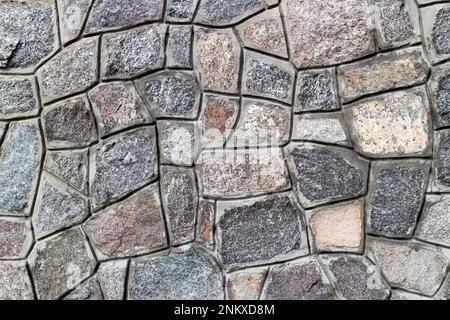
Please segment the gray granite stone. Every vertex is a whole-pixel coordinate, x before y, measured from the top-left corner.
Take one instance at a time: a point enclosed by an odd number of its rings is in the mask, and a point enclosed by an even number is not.
[[[200,2],[198,11],[195,20],[195,22],[202,24],[216,26],[221,26],[233,24],[263,9],[265,6],[264,0],[204,0]]]
[[[441,131],[434,131],[434,145],[432,167],[432,172],[430,184],[429,191],[434,192],[441,192],[450,191],[450,130],[443,130]]]
[[[34,241],[30,221],[25,219],[20,218],[0,217],[0,259],[21,259],[25,258]]]
[[[423,29],[424,45],[426,48],[430,58],[433,63],[437,63],[446,59],[450,58],[450,4],[446,3],[438,4],[421,8],[421,12],[423,25]]]
[[[8,119],[27,116],[34,116],[38,114],[40,106],[37,95],[35,77],[0,77],[0,119]]]
[[[194,157],[196,154],[196,147],[198,136],[195,123],[186,121],[172,121],[160,120],[157,124],[159,144],[160,160],[162,164],[170,164],[184,166],[192,166],[194,161]]]
[[[94,0],[57,0],[56,2],[58,7],[59,19],[59,23],[62,43],[65,44],[68,42],[73,40],[78,37],[82,30],[84,22],[87,18],[88,11]]]
[[[0,300],[32,300],[34,297],[31,281],[28,275],[25,261],[0,261]]]
[[[429,93],[430,101],[433,117],[433,123],[435,128],[445,127],[450,125],[450,63],[446,63],[432,68],[431,75],[427,84],[427,88]]]
[[[194,13],[197,6],[198,0],[167,0],[165,18],[166,16],[166,21],[173,22],[191,22],[194,16]]]
[[[168,39],[166,57],[167,55],[167,67],[172,68],[192,68],[191,57],[191,51],[192,29],[190,26],[169,26],[169,35]]]
[[[450,218],[450,197],[446,195],[439,196],[435,195],[427,195],[418,226],[415,233],[415,237],[426,241],[450,247],[450,225],[448,222]]]
[[[99,267],[97,275],[105,300],[121,300],[124,298],[125,290],[126,274],[128,266],[128,260],[111,260],[113,261],[102,262]]]
[[[99,284],[97,279],[94,277],[88,280],[87,280],[74,289],[71,293],[64,297],[64,300],[78,300],[82,301],[87,300],[103,300],[103,295]]]

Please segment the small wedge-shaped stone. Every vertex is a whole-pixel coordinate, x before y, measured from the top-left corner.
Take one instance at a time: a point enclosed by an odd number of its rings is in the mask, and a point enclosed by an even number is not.
[[[384,240],[370,237],[368,240],[369,255],[380,268],[389,283],[392,287],[399,288],[424,294],[430,296],[436,292],[444,279],[446,270],[448,265],[448,259],[440,250],[435,247],[430,246],[413,242],[402,241]]]
[[[198,136],[195,124],[194,122],[184,121],[168,121],[162,120],[157,123],[159,143],[160,150],[159,148],[161,163],[164,164],[170,164],[184,166],[192,166],[196,152],[196,142]]]
[[[90,276],[94,271],[96,262],[88,243],[80,227],[77,227],[41,241],[36,244],[28,259],[38,298],[44,300],[57,299],[70,290],[76,287],[82,281]]]
[[[450,197],[447,195],[439,196],[431,195],[427,195],[424,207],[420,219],[418,227],[415,233],[416,238],[430,242],[450,247],[450,225],[449,221],[450,217]]]
[[[241,271],[236,272],[229,275],[227,281],[227,299],[234,300],[258,300],[267,274],[267,268],[261,268],[259,269],[252,269]]]
[[[201,81],[201,85],[204,90],[211,90],[229,93],[238,93],[238,86],[240,67],[241,52],[239,43],[235,35],[231,29],[222,29],[218,30],[214,29],[194,28],[194,66],[198,73]]]
[[[101,59],[101,75],[103,79],[125,79],[135,77],[149,71],[161,68],[164,62],[164,46],[166,26],[159,25],[155,26],[151,25],[106,35],[102,36]]]
[[[41,91],[41,96],[44,103],[72,94],[80,92],[92,86],[97,80],[97,66],[98,38],[85,38],[65,48],[42,67],[38,70],[37,74]]]
[[[103,300],[103,295],[98,281],[95,277],[88,280],[81,284],[76,288],[68,295],[63,300],[82,300],[80,301],[89,300]]]
[[[344,109],[344,115],[348,123],[352,137],[356,150],[364,155],[377,158],[388,157],[399,157],[423,155],[429,155],[431,152],[431,121],[429,114],[429,106],[425,91],[421,88],[415,88],[406,91],[394,92],[363,100],[353,104]]]
[[[431,60],[434,64],[447,59],[450,58],[450,4],[446,3],[438,4],[421,8],[421,12],[423,25],[423,31],[424,45]]]
[[[57,0],[58,9],[59,15],[59,22],[61,35],[61,39],[64,44],[78,37],[78,36],[82,30],[83,24],[87,17],[88,12],[91,5],[94,0]]]
[[[215,207],[215,201],[211,200],[203,199],[199,199],[197,220],[196,241],[202,244],[209,249],[214,249],[214,229]]]
[[[133,259],[131,263],[128,287],[128,299],[133,300],[214,300],[223,299],[222,275],[215,260],[205,250],[200,247],[194,246],[187,250],[183,249],[161,256],[150,256]]]
[[[167,45],[167,50],[166,54],[167,58],[167,67],[174,68],[192,68],[191,55],[191,50],[192,28],[189,26],[170,26],[169,31],[169,35]]]
[[[146,127],[133,130],[117,136],[108,139],[91,151],[90,172],[91,182],[91,193],[93,197],[93,207],[96,208],[103,206],[109,201],[122,197],[130,192],[155,179],[158,174],[158,164],[155,131],[155,127]]]
[[[37,120],[26,121],[16,122],[10,125],[4,141],[1,146],[0,151],[0,214],[29,216],[40,169],[40,164],[42,156],[42,141]]]
[[[220,26],[229,25],[238,22],[243,19],[264,8],[265,4],[264,0],[201,0],[195,21],[197,23],[214,26]]]
[[[350,101],[365,95],[396,88],[401,88],[423,83],[426,81],[429,73],[429,67],[421,49],[417,48],[409,48],[392,52],[381,54],[371,58],[354,63],[342,66],[338,68],[338,78],[341,97],[344,103]]]
[[[16,218],[0,217],[0,259],[20,259],[25,258],[33,242],[33,235],[31,229],[31,223],[27,220],[20,218]]]
[[[309,143],[295,143],[289,145],[285,151],[291,171],[292,178],[302,206],[307,208],[326,203],[338,200],[342,200],[359,196],[365,193],[368,163],[349,150],[332,147],[326,147]]]
[[[255,49],[282,57],[287,59],[288,55],[283,25],[278,7],[264,12],[244,22],[236,27],[240,37],[246,47]]]
[[[214,153],[205,150],[200,157],[198,165],[199,165],[201,179],[203,190],[203,195],[221,198],[233,198],[285,190],[290,187],[290,182],[287,169],[285,164],[281,150],[277,148],[267,148],[269,149],[247,150],[218,150]]]
[[[427,88],[429,93],[431,105],[433,113],[433,123],[436,128],[438,128],[450,125],[450,63],[446,63],[432,68],[431,76],[427,84]]]
[[[28,275],[25,261],[0,261],[0,300],[32,300],[34,297],[31,281]]]
[[[284,194],[250,199],[252,200],[219,201],[217,205],[218,250],[223,264],[228,268],[233,268],[240,265],[252,265],[283,260],[308,254],[308,250],[305,226],[302,212],[290,194]]]
[[[164,2],[163,0],[95,0],[88,20],[87,21],[85,33],[87,34],[119,29],[146,22],[155,21],[161,19],[163,10]]]
[[[36,88],[36,83],[34,77],[0,77],[0,119],[9,119],[19,117],[38,115],[39,110],[39,105]]]
[[[128,264],[128,260],[114,260],[112,261],[102,262],[99,267],[97,275],[105,300],[122,300],[124,297],[125,287],[126,275]]]
[[[45,173],[41,181],[32,220],[33,219],[34,232],[37,238],[41,238],[47,235],[80,222],[88,216],[88,201],[76,192]]]
[[[159,200],[157,185],[151,185],[123,201],[102,211],[97,213],[86,222],[84,227],[90,239],[98,258],[103,259],[129,256],[146,253],[160,249],[166,246],[166,236],[160,201]]]

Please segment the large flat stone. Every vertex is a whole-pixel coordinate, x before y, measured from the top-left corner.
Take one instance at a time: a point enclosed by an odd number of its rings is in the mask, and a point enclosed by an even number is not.
[[[450,58],[450,4],[442,3],[443,4],[438,4],[421,8],[421,12],[423,25],[423,31],[424,45],[431,60],[434,64],[447,59]]]
[[[32,300],[34,297],[31,281],[28,274],[25,261],[0,261],[0,300]]]
[[[238,22],[243,19],[264,8],[265,4],[264,0],[205,0],[200,2],[199,8],[195,20],[196,23],[215,26],[220,26],[229,25]]]
[[[38,114],[40,106],[37,95],[36,86],[36,82],[34,77],[0,77],[0,119],[9,119],[19,117],[33,116]]]
[[[450,197],[446,195],[439,196],[435,195],[426,195],[425,204],[421,214],[420,220],[417,228],[415,232],[415,237],[426,241],[450,247],[450,225],[448,222],[450,215]]]
[[[433,116],[433,123],[435,128],[445,127],[450,125],[450,63],[446,63],[432,68],[431,75],[427,84],[427,89],[428,89]]]
[[[31,228],[31,223],[27,220],[20,218],[16,218],[0,217],[0,259],[21,259],[25,258],[33,242],[33,236]]]

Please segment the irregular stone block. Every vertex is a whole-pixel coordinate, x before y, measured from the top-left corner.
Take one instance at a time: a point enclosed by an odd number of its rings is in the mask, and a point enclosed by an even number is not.
[[[26,216],[30,214],[31,207],[38,179],[40,168],[40,164],[42,157],[42,141],[37,120],[30,120],[28,121],[15,122],[9,125],[8,131],[0,149],[0,214]]]
[[[232,24],[238,22],[251,15],[263,9],[265,6],[264,0],[205,0],[200,2],[199,8],[195,20],[196,23],[215,26],[223,26]]]
[[[420,48],[408,48],[392,52],[379,54],[372,58],[349,64],[338,67],[338,75],[339,87],[342,101],[347,102],[365,95],[396,88],[401,88],[423,83],[426,81],[429,73],[429,66]]]
[[[432,172],[430,184],[429,191],[434,192],[441,192],[450,191],[450,130],[445,130],[441,131],[434,131],[434,146],[433,151]]]
[[[102,79],[126,79],[135,77],[142,74],[153,70],[162,68],[164,63],[164,53],[166,26],[160,25],[156,26],[150,25],[111,34],[107,34],[102,37],[101,54],[101,73]]]
[[[97,274],[97,275],[105,300],[124,300],[125,288],[126,274],[128,266],[128,260],[112,260],[114,261],[101,262]]]
[[[166,21],[173,22],[191,22],[193,18],[196,7],[197,9],[197,4],[198,0],[168,0],[167,3],[165,18],[166,16]]]
[[[200,198],[198,205],[197,225],[196,236],[196,241],[202,244],[206,247],[210,249],[214,249],[214,232],[215,206],[215,202],[210,200]]]
[[[355,147],[357,151],[366,156],[375,158],[390,157],[407,157],[430,155],[431,151],[431,120],[429,114],[429,109],[428,102],[425,91],[421,88],[416,88],[408,90],[384,94],[376,97],[363,100],[350,105],[344,109],[344,115],[348,124]]]
[[[262,268],[258,269],[252,269],[238,272],[230,274],[227,279],[227,299],[232,300],[258,300],[268,271],[266,268]]]
[[[334,201],[357,197],[365,193],[368,163],[359,157],[353,151],[332,147],[328,147],[307,143],[295,143],[289,145],[285,150],[293,181],[301,203],[303,207],[307,208]]]
[[[295,70],[291,63],[246,50],[244,52],[244,67],[242,83],[243,87],[241,91],[245,94],[254,95],[273,99],[288,103],[292,103],[293,87],[295,76]]]
[[[78,37],[83,28],[83,24],[87,17],[87,15],[92,4],[93,0],[57,0],[57,3],[59,15],[59,24],[60,28],[61,40],[64,44]]]
[[[433,64],[437,63],[450,58],[450,4],[442,3],[444,4],[438,4],[421,8],[423,27],[424,46],[426,47],[429,57]]]
[[[97,70],[98,63],[97,59],[98,51],[98,38],[85,38],[65,48],[55,56],[37,71],[37,75],[41,92],[41,96],[44,103],[69,95],[83,91],[87,89],[97,82],[98,73]]]
[[[431,75],[427,84],[427,87],[430,99],[430,103],[432,108],[433,118],[433,123],[435,128],[438,128],[450,125],[450,63],[446,63],[432,68]]]
[[[270,270],[261,298],[265,300],[334,300],[335,296],[329,281],[322,268],[317,261],[310,258],[307,258],[274,267]]]
[[[169,26],[169,35],[167,47],[167,67],[172,68],[192,68],[191,57],[191,50],[192,28],[189,26]]]
[[[198,247],[191,247],[190,249],[160,256],[150,256],[133,259],[131,263],[128,287],[128,299],[133,300],[216,300],[223,299],[222,276],[216,262],[205,250]]]
[[[202,153],[198,163],[202,185],[203,195],[214,197],[225,198],[241,197],[246,196],[285,190],[291,187],[287,169],[280,149],[276,148],[268,148],[270,149],[246,150],[218,150],[214,153],[207,151]]]
[[[320,111],[331,111],[339,109],[335,69],[329,68],[330,69],[312,70],[299,72],[296,88],[295,104],[294,104],[296,112]]]
[[[202,89],[231,93],[238,93],[238,86],[241,54],[240,45],[236,37],[231,29],[222,29],[218,30],[214,29],[194,28],[194,67],[198,71],[201,82]]]
[[[32,286],[27,270],[25,261],[0,261],[0,300],[32,300],[34,297]]]
[[[70,290],[74,288],[81,282],[93,273],[96,263],[95,259],[91,251],[84,235],[80,227],[78,227],[64,232],[36,243],[28,259],[30,268],[38,298],[44,300],[57,299]]]
[[[296,115],[294,116],[293,125],[292,140],[302,140],[322,142],[346,146],[351,146],[351,142],[344,119],[341,113],[318,113],[316,114],[308,114]]]
[[[95,1],[86,25],[85,34],[89,34],[113,30],[131,26],[142,23],[155,21],[162,18],[164,1],[160,0],[105,0],[101,1]]]
[[[278,8],[274,8],[263,12],[247,20],[236,27],[236,29],[245,47],[256,49],[265,52],[285,58],[288,58],[287,48],[282,20]]]
[[[321,256],[321,260],[329,271],[331,279],[334,282],[338,292],[344,299],[355,300],[385,300],[389,297],[390,289],[382,277],[378,268],[365,257],[349,255],[330,256]]]
[[[103,295],[99,284],[97,278],[91,278],[80,285],[76,288],[68,295],[63,300],[103,300]]]
[[[352,202],[306,211],[306,215],[308,219],[308,224],[310,239],[310,243],[314,252],[328,252],[332,251],[336,252],[362,252],[363,248],[363,244],[364,232],[363,228],[364,220],[364,201],[358,200]]]
[[[244,98],[242,101],[242,108],[238,123],[231,137],[230,142],[231,146],[241,147],[246,146],[269,146],[269,147],[281,145],[289,141],[291,108],[280,105],[281,104],[270,103],[260,100]]]
[[[137,88],[141,93],[144,100],[147,104],[153,117],[158,118],[165,117],[194,119],[197,117],[200,100],[200,89],[192,72],[186,71],[163,71],[148,76],[136,81]]]
[[[186,121],[168,121],[162,120],[157,123],[160,157],[161,164],[170,164],[184,166],[192,166],[194,161],[194,157],[196,154],[196,146],[198,134],[197,132],[195,123]]]
[[[0,220],[0,259],[18,259],[25,258],[33,242],[33,236],[31,228],[31,224],[28,220],[15,218],[1,217]],[[1,295],[1,289],[0,291],[0,297]]]
[[[91,193],[93,197],[92,207],[97,208],[103,206],[109,201],[120,198],[132,191],[150,182],[156,178],[158,174],[158,164],[155,131],[155,127],[145,127],[125,132],[103,141],[103,142],[91,150],[90,155],[90,163]]]
[[[97,257],[101,260],[120,257],[129,256],[151,252],[163,248],[167,245],[165,228],[157,186],[154,184],[138,192],[132,196],[94,215],[84,224],[84,228],[91,242]]]
[[[415,233],[415,237],[426,241],[450,247],[450,223],[448,223],[450,216],[450,197],[446,195],[441,196],[427,195],[418,226]]]
[[[136,125],[151,123],[154,121],[152,117],[149,113],[143,101],[132,83],[124,82],[113,82],[109,83],[100,84],[89,92],[89,97],[97,122],[99,133],[101,138]]]
[[[286,18],[286,26],[292,60],[298,68],[332,65],[356,59],[372,53],[376,50],[367,0],[349,0],[339,1],[317,0],[286,0],[281,3],[283,14]]]
[[[402,0],[375,0],[372,8],[374,11],[374,16],[375,28],[377,36],[377,41],[379,48],[386,49],[420,42],[420,31],[418,10],[414,1]]]
[[[424,294],[429,296],[435,293],[443,281],[448,264],[448,259],[440,250],[435,247],[430,246],[413,242],[385,240],[369,237],[368,242],[368,248],[369,256],[380,268],[391,287],[403,289]]]
[[[58,32],[55,5],[54,1],[50,0],[37,1],[33,0],[10,0],[12,1],[0,1],[0,39],[2,39],[0,46],[0,71],[4,72],[25,73],[33,72],[36,66],[52,54],[59,48],[58,39]]]
[[[283,194],[243,200],[221,202],[217,202],[217,211],[218,251],[222,261],[226,268],[231,268],[285,260],[294,257],[305,255],[309,253],[303,216],[302,212],[290,194]]]
[[[39,105],[36,88],[36,83],[34,77],[0,77],[0,94],[1,98],[0,103],[0,119],[9,119],[19,117],[34,116],[38,114],[40,106]]]
[[[42,113],[42,119],[47,146],[49,148],[67,148],[88,146],[97,140],[97,136],[94,119],[87,97],[83,95],[77,97],[62,101],[44,109]]]
[[[372,163],[369,192],[367,198],[367,231],[374,233],[399,238],[410,237],[412,234],[416,225],[417,219],[421,211],[430,168],[429,163],[422,161],[404,161],[380,162],[376,162]]]
[[[170,241],[171,245],[176,245],[194,240],[195,221],[196,211],[197,213],[198,196],[194,171],[192,169],[188,169],[163,166],[161,169],[161,195],[165,213],[167,217],[168,227],[170,234]]]

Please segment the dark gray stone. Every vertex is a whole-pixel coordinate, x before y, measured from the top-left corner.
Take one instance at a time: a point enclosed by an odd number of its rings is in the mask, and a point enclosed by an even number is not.
[[[195,22],[207,25],[218,26],[233,24],[258,11],[264,8],[265,4],[264,0],[202,0],[196,16]]]
[[[193,247],[185,251],[162,256],[153,256],[139,258],[132,261],[131,264],[128,288],[128,299],[134,300],[210,300],[223,299],[222,275],[214,259],[207,254],[205,250],[198,247]]]
[[[192,66],[191,61],[191,46],[192,30],[190,26],[170,26],[169,31],[169,35],[167,49],[167,67],[185,68],[189,68]]]
[[[18,117],[37,115],[39,111],[39,104],[36,89],[36,84],[34,78],[30,77],[0,77],[0,119],[8,119]]]
[[[168,0],[166,7],[166,21],[173,22],[189,22],[193,19],[195,8],[196,10],[198,0]]]
[[[446,55],[450,54],[450,7],[446,7],[439,10],[436,14],[431,35],[432,39],[431,41],[433,46],[435,50],[438,55]]]
[[[435,177],[438,183],[442,185],[446,188],[450,187],[450,135],[446,132],[441,134],[440,138],[437,142],[437,147],[435,153],[434,163]]]
[[[434,118],[434,125],[438,128],[450,125],[450,63],[446,63],[433,68],[432,69],[431,75],[427,84],[428,91],[430,94],[430,100]]]
[[[80,285],[76,288],[68,295],[63,300],[81,300],[79,301],[88,300],[103,300],[103,295],[99,284],[96,278],[91,278]]]

